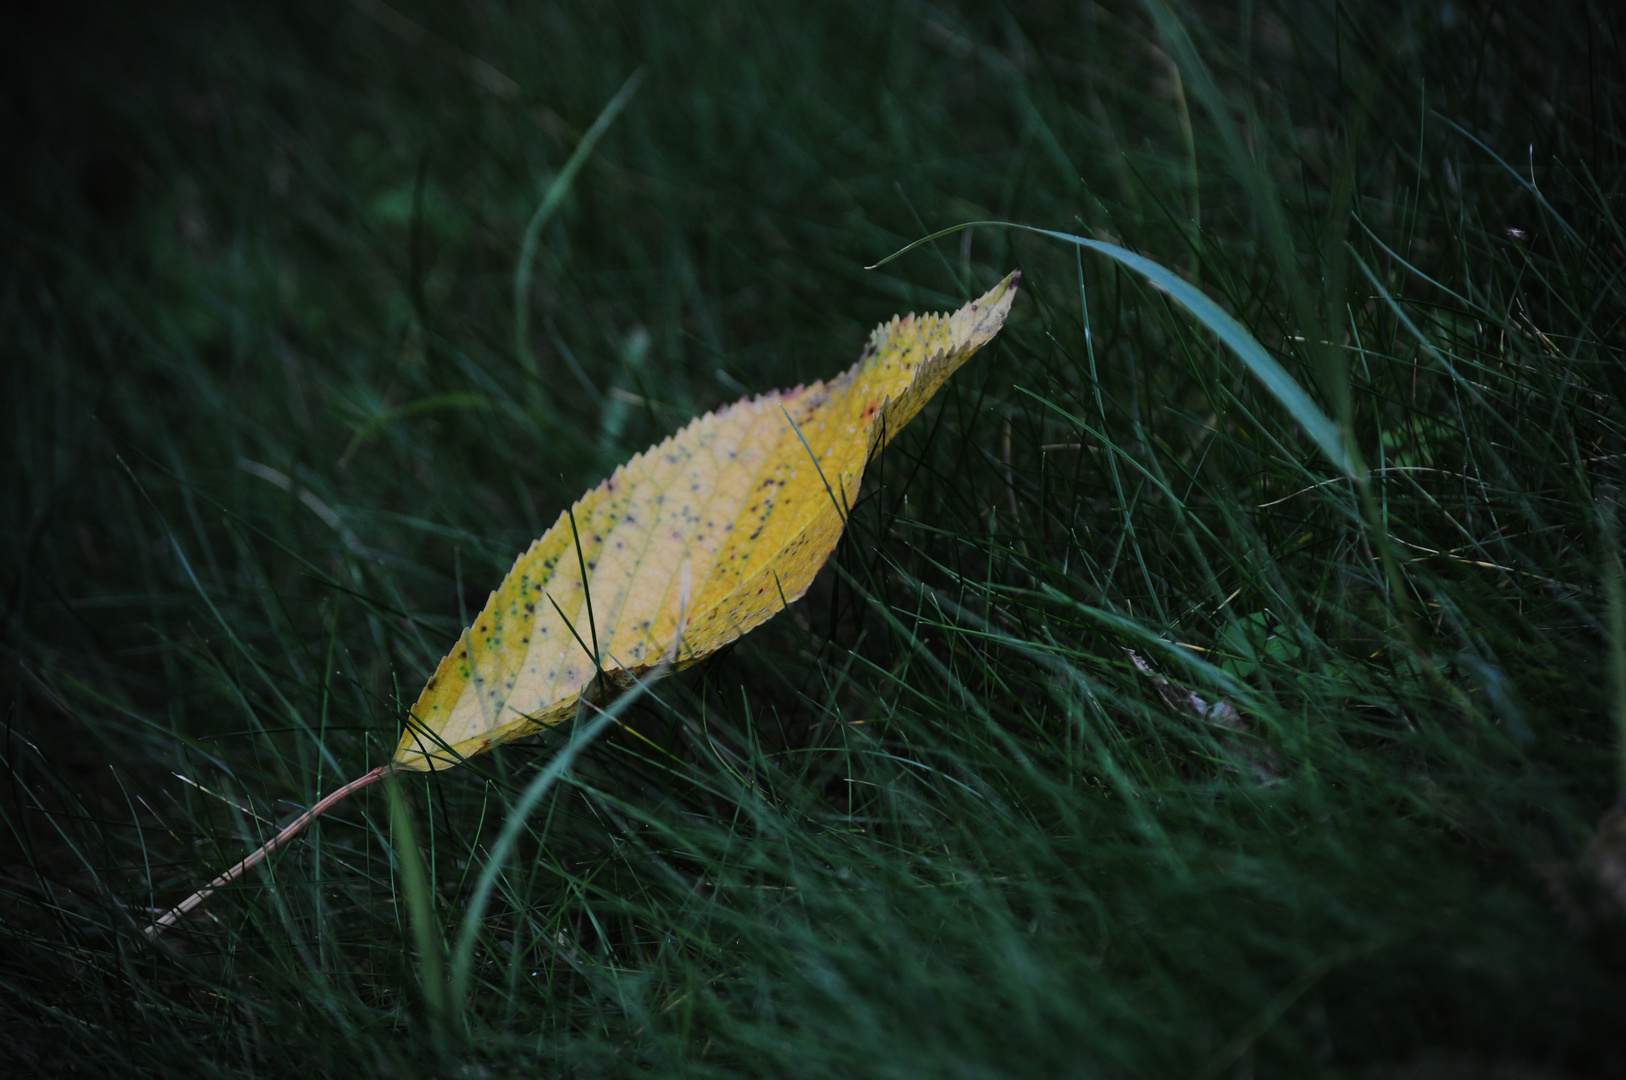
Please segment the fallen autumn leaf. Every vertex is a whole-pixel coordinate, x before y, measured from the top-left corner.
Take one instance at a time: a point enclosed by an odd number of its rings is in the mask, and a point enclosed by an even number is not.
[[[858,363],[835,379],[746,399],[701,418],[627,463],[570,507],[516,562],[475,620],[441,661],[415,704],[394,758],[321,800],[258,850],[157,920],[147,931],[152,938],[284,844],[338,800],[395,772],[447,769],[469,756],[569,719],[589,686],[598,681],[620,687],[698,662],[753,629],[802,596],[839,541],[869,458],[910,421],[950,375],[1001,330],[1018,290],[1019,270],[955,313],[896,317],[875,330]]]

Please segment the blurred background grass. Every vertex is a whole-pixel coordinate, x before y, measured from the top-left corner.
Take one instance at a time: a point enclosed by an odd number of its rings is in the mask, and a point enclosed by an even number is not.
[[[1618,513],[1622,455],[1621,19],[1607,4],[942,4],[350,3],[70,5],[8,15],[0,202],[6,784],[0,802],[0,1055],[22,1074],[1584,1077],[1626,1073],[1626,825],[1618,811],[1626,670]],[[806,601],[633,708],[535,811],[479,928],[466,1002],[446,995],[447,950],[509,806],[564,742],[557,732],[436,775],[361,794],[154,949],[140,928],[326,791],[386,760],[422,680],[522,547],[615,464],[708,408],[850,365],[871,326],[899,311],[951,308],[1020,264],[1024,293],[1010,324],[871,469],[848,537]],[[1341,420],[1368,473],[1344,479],[1238,363],[1155,290],[1072,246],[982,226],[863,270],[933,228],[995,217],[1125,244],[1203,286]],[[517,348],[514,275],[527,222],[604,104],[637,72],[643,78],[539,233]]]

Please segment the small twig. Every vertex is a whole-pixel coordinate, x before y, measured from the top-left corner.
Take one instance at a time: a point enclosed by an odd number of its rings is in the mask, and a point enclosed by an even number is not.
[[[1222,699],[1210,703],[1190,689],[1173,683],[1162,676],[1134,650],[1125,648],[1126,652],[1133,665],[1152,682],[1159,695],[1170,708],[1200,721],[1218,726],[1238,735],[1247,736],[1252,734],[1252,729],[1234,706]],[[1263,756],[1249,745],[1235,745],[1234,749],[1247,764],[1257,780],[1268,784],[1283,777],[1283,772],[1277,763],[1274,750],[1268,746],[1263,746]]]
[[[257,865],[299,834],[312,821],[351,794],[377,782],[394,771],[393,765],[384,765],[376,768],[329,794],[283,828],[275,837],[155,921],[145,932],[148,940],[154,940],[166,929],[175,924],[206,901],[214,892],[230,883]]]
[[[1195,718],[1234,730],[1249,730],[1236,709],[1227,702],[1219,700],[1211,704],[1191,690],[1174,684],[1157,673],[1155,669],[1134,650],[1126,648],[1125,652],[1137,670],[1149,678],[1166,704],[1175,710],[1189,714]]]

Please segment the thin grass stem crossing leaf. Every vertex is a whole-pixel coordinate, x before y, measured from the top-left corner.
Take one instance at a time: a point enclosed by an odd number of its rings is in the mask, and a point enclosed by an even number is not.
[[[869,458],[912,419],[952,372],[999,332],[1016,294],[1019,272],[1014,272],[983,296],[951,314],[897,317],[876,329],[858,364],[832,380],[749,398],[698,419],[663,442],[633,458],[571,507],[516,563],[425,686],[394,757],[396,769],[435,770],[572,716],[582,695],[599,677],[623,687],[657,666],[681,631],[676,667],[695,663],[748,632],[803,595],[838,541]],[[684,627],[679,626],[680,579],[692,579],[694,594]]]

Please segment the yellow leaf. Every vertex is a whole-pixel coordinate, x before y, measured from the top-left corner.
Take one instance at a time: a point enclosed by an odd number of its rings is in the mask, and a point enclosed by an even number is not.
[[[433,770],[570,717],[601,668],[607,681],[623,686],[659,665],[675,643],[675,667],[697,662],[751,630],[803,595],[837,543],[869,458],[911,419],[954,370],[998,333],[1015,297],[1019,271],[953,314],[899,317],[876,329],[856,366],[829,382],[762,394],[699,419],[630,461],[576,503],[519,559],[423,690],[394,758],[396,769]]]

